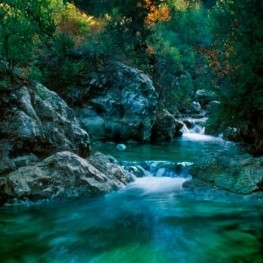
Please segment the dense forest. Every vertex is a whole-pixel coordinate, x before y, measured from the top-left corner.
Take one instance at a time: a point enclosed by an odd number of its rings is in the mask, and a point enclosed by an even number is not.
[[[186,112],[197,90],[206,90],[215,94],[220,102],[220,107],[209,117],[210,131],[216,133],[224,131],[234,131],[238,140],[253,146],[253,153],[263,153],[263,29],[263,4],[261,0],[133,0],[126,1],[114,0],[79,0],[73,1],[51,0],[5,0],[0,2],[0,88],[2,93],[12,91],[16,86],[29,81],[36,80],[41,82],[58,93],[69,103],[73,103],[72,94],[83,87],[88,76],[100,73],[109,61],[115,60],[139,69],[150,76],[158,93],[159,109],[169,109],[175,105],[179,111]]]

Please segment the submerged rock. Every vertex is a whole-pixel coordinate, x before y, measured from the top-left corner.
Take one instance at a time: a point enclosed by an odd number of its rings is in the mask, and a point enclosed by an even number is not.
[[[214,154],[216,155],[208,156],[203,159],[197,164],[190,167],[190,173],[193,177],[203,181],[211,183],[230,192],[241,194],[245,195],[254,193],[259,191],[263,191],[263,157],[259,158],[253,158],[248,155],[244,156],[235,156],[235,159],[228,156],[223,156],[218,154]]]
[[[85,92],[75,101],[76,106],[76,113],[84,129],[88,131],[90,135],[96,138],[118,142],[131,140],[138,141],[149,141],[150,139],[152,126],[154,121],[157,107],[157,94],[150,78],[140,70],[133,68],[117,62],[112,62],[105,67],[105,71],[98,76],[92,77]]]
[[[66,103],[55,93],[38,83],[27,87],[24,86],[6,94],[0,99],[0,109],[1,113],[0,126],[0,177],[22,166],[30,165],[44,157],[46,157],[58,151],[68,150],[76,153],[84,157],[88,156],[90,151],[90,142],[88,134],[82,129],[81,129],[72,109],[68,107]]]
[[[127,147],[126,146],[125,144],[117,144],[116,147],[117,150],[120,151],[125,151]]]
[[[91,197],[106,193],[124,187],[127,183],[132,181],[132,175],[128,172],[119,166],[117,162],[114,158],[98,153],[92,156],[87,160],[82,158],[71,152],[59,152],[34,165],[30,166],[22,167],[4,177],[0,178],[0,203],[19,201],[28,200],[36,201],[37,200],[45,200],[74,199],[82,197]]]

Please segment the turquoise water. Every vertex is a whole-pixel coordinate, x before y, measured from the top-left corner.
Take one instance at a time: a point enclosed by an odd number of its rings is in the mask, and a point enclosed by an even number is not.
[[[189,133],[171,142],[165,142],[158,144],[126,144],[127,147],[125,151],[118,151],[115,144],[110,143],[106,144],[99,144],[95,145],[95,149],[99,150],[106,154],[110,154],[119,160],[132,161],[159,160],[169,161],[176,162],[184,162],[182,161],[194,162],[200,158],[204,157],[208,154],[216,152],[223,152],[226,154],[232,155],[238,151],[237,146],[233,143],[225,141],[218,137],[214,137],[200,134],[195,134]]]
[[[182,187],[185,178],[156,177],[152,176],[138,179],[126,188],[102,197],[86,200],[57,203],[44,203],[21,206],[0,208],[0,262],[7,263],[22,262],[75,263],[195,263],[218,262],[222,263],[243,262],[263,262],[263,205],[259,202],[252,202],[242,197],[212,190],[198,191],[193,192]],[[196,141],[192,138],[182,138],[170,144],[154,145],[128,145],[126,153],[115,151],[113,145],[106,145],[99,147],[106,153],[113,150],[115,156],[123,160],[136,161],[151,160],[194,161],[210,151],[224,151],[230,154],[236,150],[234,145],[203,136],[203,141]]]

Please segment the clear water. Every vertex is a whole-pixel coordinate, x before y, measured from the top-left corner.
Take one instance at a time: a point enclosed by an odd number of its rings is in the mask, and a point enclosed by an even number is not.
[[[181,178],[157,177],[152,176],[139,179],[122,190],[99,198],[61,203],[37,204],[32,205],[0,208],[0,262],[7,263],[36,263],[40,262],[55,263],[169,263],[202,263],[263,262],[263,205],[259,202],[252,202],[241,197],[221,192],[208,191],[194,191],[183,188],[182,183],[187,179]],[[211,151],[225,151],[230,154],[236,150],[233,145],[207,137],[203,137],[204,141],[196,141],[192,138],[183,138],[170,144],[156,145],[128,145],[126,152],[117,152],[112,144],[99,147],[106,153],[110,153],[123,160],[137,161],[148,160],[193,161]]]
[[[224,140],[219,137],[214,137],[206,135],[192,133],[188,133],[171,142],[165,142],[158,144],[126,144],[127,147],[125,151],[118,151],[115,144],[110,143],[106,144],[99,144],[95,145],[96,149],[106,154],[110,154],[119,160],[132,161],[159,160],[169,161],[176,162],[182,162],[186,161],[190,162],[194,162],[200,158],[204,157],[208,154],[215,152],[223,152],[226,154],[232,155],[238,151],[237,146],[233,143]]]

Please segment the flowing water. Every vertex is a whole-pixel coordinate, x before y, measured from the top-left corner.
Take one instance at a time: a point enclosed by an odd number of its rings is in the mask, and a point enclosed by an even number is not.
[[[187,134],[181,138],[171,143],[166,143],[158,145],[144,145],[130,144],[125,151],[118,152],[113,144],[97,145],[103,153],[109,153],[121,161],[136,162],[144,167],[146,177],[139,178],[122,190],[102,197],[86,200],[57,203],[44,203],[21,206],[0,208],[0,263],[36,262],[59,263],[160,263],[202,263],[263,262],[263,203],[249,200],[243,197],[209,189],[193,191],[182,187],[183,182],[189,178],[189,174],[166,173],[166,168],[161,168],[160,164],[165,166],[165,161],[188,164],[212,152],[222,151],[226,154],[232,155],[236,150],[234,145],[217,138],[201,135]]]

